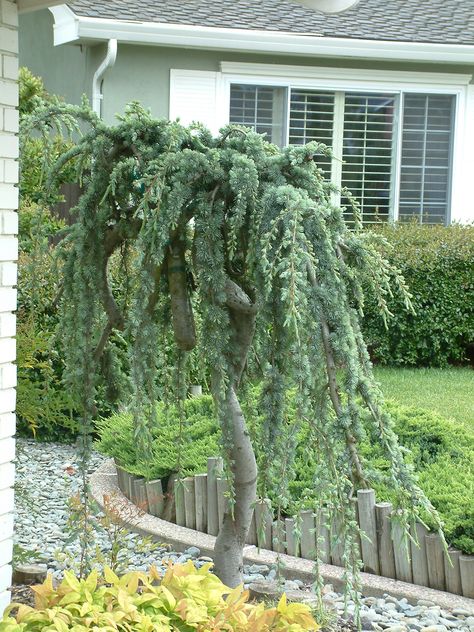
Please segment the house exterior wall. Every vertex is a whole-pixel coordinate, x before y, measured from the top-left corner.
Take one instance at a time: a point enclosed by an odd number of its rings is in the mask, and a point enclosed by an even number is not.
[[[18,71],[18,47],[17,28],[18,20],[16,4],[8,0],[0,0],[0,615],[9,601],[10,595],[8,591],[11,581],[11,561],[12,557],[14,460],[15,404],[16,368],[13,363],[16,356],[15,334],[16,284],[17,235],[18,177],[18,111],[16,107],[18,103],[17,75]]]
[[[387,74],[387,86],[391,85],[390,75],[406,71],[428,78],[428,73],[440,73],[449,76],[471,76],[470,85],[464,87],[458,105],[452,176],[451,221],[474,221],[474,211],[465,203],[470,197],[469,184],[474,167],[474,95],[473,68],[467,65],[397,62],[274,55],[142,45],[130,45],[119,43],[116,64],[106,71],[102,84],[102,116],[107,123],[113,123],[117,113],[122,113],[127,103],[137,99],[157,117],[168,117],[170,113],[170,71],[175,69],[219,73],[222,62],[228,62],[301,68],[318,66],[333,69],[336,77],[343,68],[350,84],[353,78],[355,84],[362,73],[367,78]],[[54,47],[53,42],[54,19],[50,11],[46,10],[33,14],[24,14],[20,20],[20,63],[27,66],[36,74],[43,77],[47,89],[72,103],[79,103],[84,92],[91,99],[93,74],[106,55],[106,44],[70,44]],[[196,100],[195,88],[189,83],[190,103]],[[423,91],[424,80],[420,80],[420,91]],[[171,115],[182,114],[177,108]]]
[[[103,84],[103,117],[108,124],[113,122],[117,113],[123,112],[125,104],[137,99],[157,117],[167,117],[169,113],[169,81],[171,69],[219,71],[221,61],[288,65],[340,67],[353,68],[356,76],[358,69],[371,70],[405,70],[421,72],[467,73],[473,70],[461,65],[384,62],[378,62],[348,59],[339,59],[261,54],[234,53],[216,50],[211,51],[177,48],[119,44],[117,60],[113,68],[106,71]],[[20,17],[20,63],[42,77],[48,90],[65,98],[69,102],[78,104],[84,92],[91,99],[92,78],[96,68],[105,56],[106,45],[81,46],[74,44],[68,44],[57,47],[53,46],[53,16],[47,9],[33,14],[25,14]]]

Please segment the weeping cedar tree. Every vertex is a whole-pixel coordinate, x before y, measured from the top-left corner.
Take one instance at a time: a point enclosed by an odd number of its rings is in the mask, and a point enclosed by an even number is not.
[[[335,535],[342,547],[347,581],[352,584],[358,568],[358,539],[353,498],[355,489],[367,487],[379,476],[390,480],[396,498],[397,516],[408,532],[413,519],[424,512],[437,516],[404,461],[372,371],[359,323],[363,307],[363,288],[368,286],[377,296],[381,311],[388,315],[389,273],[409,305],[409,296],[402,279],[377,252],[374,235],[362,230],[356,203],[351,230],[344,222],[342,207],[333,203],[335,190],[317,166],[318,157],[330,151],[317,143],[280,149],[249,129],[229,125],[215,138],[202,126],[183,127],[179,123],[155,119],[137,104],[132,104],[114,127],[107,126],[86,107],[40,104],[23,125],[48,135],[53,120],[73,130],[79,120],[84,133],[75,146],[60,158],[56,171],[73,159],[83,180],[83,194],[76,209],[76,221],[62,244],[64,280],[61,307],[70,383],[84,410],[84,451],[89,443],[97,376],[114,332],[123,331],[130,340],[130,361],[134,398],[136,441],[145,456],[148,450],[153,406],[159,384],[179,402],[186,396],[189,353],[198,353],[205,361],[210,375],[211,390],[222,431],[222,449],[230,488],[229,501],[215,547],[215,568],[219,577],[232,588],[242,581],[243,549],[256,497],[257,471],[255,454],[242,408],[243,378],[251,360],[257,356],[263,382],[262,399],[264,418],[258,440],[263,448],[262,489],[278,501],[278,514],[285,509],[287,484],[291,477],[298,424],[288,422],[286,391],[296,390],[297,418],[310,424],[311,432],[307,448],[318,457],[314,481],[320,491],[320,516],[330,516],[339,526]],[[357,449],[358,442],[366,432],[382,445],[391,465],[386,472],[369,471]],[[127,292],[118,296],[109,276],[110,261],[119,254],[127,265]]]

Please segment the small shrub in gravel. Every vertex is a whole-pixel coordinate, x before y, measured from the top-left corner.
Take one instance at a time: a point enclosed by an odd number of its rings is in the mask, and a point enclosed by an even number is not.
[[[78,632],[91,629],[112,630],[153,630],[157,632],[223,630],[230,632],[281,632],[314,632],[320,628],[311,614],[310,608],[303,604],[287,603],[285,595],[275,607],[267,608],[262,604],[248,604],[248,594],[239,587],[233,590],[229,589],[214,575],[209,571],[209,564],[196,571],[191,561],[183,565],[170,566],[163,577],[152,568],[148,574],[136,572],[128,574],[120,578],[106,568],[102,581],[95,571],[85,580],[79,580],[69,571],[60,585],[55,589],[50,576],[43,585],[34,588],[36,596],[36,607],[10,605],[0,625],[0,632],[30,632],[45,629],[61,632],[72,629]]]

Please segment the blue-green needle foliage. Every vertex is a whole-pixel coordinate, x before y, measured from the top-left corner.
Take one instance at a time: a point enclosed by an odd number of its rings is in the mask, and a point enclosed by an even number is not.
[[[263,376],[263,418],[258,441],[265,451],[261,486],[284,507],[293,470],[299,419],[310,424],[307,447],[317,465],[314,475],[321,507],[338,518],[348,578],[359,568],[353,497],[357,488],[370,486],[373,474],[367,470],[356,446],[368,434],[376,440],[390,464],[388,478],[393,488],[400,520],[407,528],[421,510],[437,516],[406,465],[376,383],[359,325],[364,300],[363,287],[370,286],[382,314],[388,314],[387,301],[392,292],[401,292],[409,309],[409,297],[400,274],[380,255],[375,243],[383,237],[362,231],[356,203],[350,231],[343,220],[343,209],[333,203],[334,190],[318,167],[318,157],[330,151],[317,143],[280,149],[249,129],[227,125],[216,138],[200,125],[184,127],[177,122],[157,120],[137,104],[132,104],[116,126],[108,127],[87,110],[57,105],[51,115],[82,118],[89,126],[74,148],[60,159],[58,168],[73,158],[80,167],[84,190],[76,211],[77,219],[62,247],[65,259],[62,304],[62,329],[68,352],[69,384],[83,404],[86,425],[94,413],[94,389],[100,360],[112,331],[124,329],[130,342],[131,374],[136,404],[135,437],[140,450],[147,451],[157,389],[182,401],[188,386],[187,357],[192,349],[205,361],[212,378],[212,392],[223,435],[223,450],[231,482],[234,463],[231,417],[225,404],[229,390],[246,395],[240,384],[246,367],[257,365]],[[120,303],[111,286],[107,265],[114,255],[129,248],[135,253],[129,272],[130,301]],[[287,389],[294,389],[296,411],[288,412]],[[179,428],[186,434],[185,406]],[[371,429],[366,432],[367,412]]]

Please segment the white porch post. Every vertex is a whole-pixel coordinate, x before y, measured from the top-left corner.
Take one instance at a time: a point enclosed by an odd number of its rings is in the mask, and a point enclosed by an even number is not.
[[[18,22],[17,5],[9,0],[0,0],[0,616],[10,599],[8,588],[11,582],[11,572],[14,498],[13,494],[15,449],[13,436],[15,432],[16,367],[13,363],[16,357],[15,324],[17,266],[17,245],[18,219],[17,215],[18,199],[18,136],[18,112],[16,108],[18,104],[18,43],[17,28]]]

